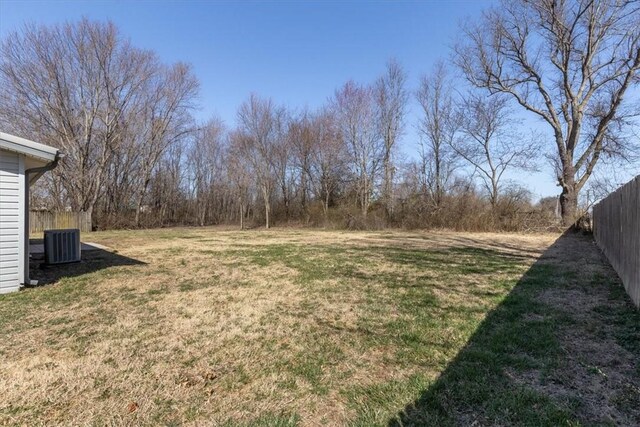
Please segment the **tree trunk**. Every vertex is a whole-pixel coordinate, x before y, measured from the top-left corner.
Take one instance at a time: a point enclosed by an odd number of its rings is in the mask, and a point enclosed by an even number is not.
[[[140,197],[137,202],[136,205],[135,218],[135,222],[136,228],[140,228],[140,216],[142,201],[142,197]]]
[[[493,171],[493,176],[491,182],[491,188],[490,201],[492,209],[495,213],[495,211],[498,201],[499,193],[499,189],[497,180],[495,176],[495,171]]]
[[[283,201],[285,209],[285,218],[288,222],[290,218],[290,202],[288,194],[288,192],[285,187],[284,185],[283,187]]]
[[[362,204],[362,214],[363,220],[367,221],[368,208],[369,204],[367,198],[367,194],[363,195]]]
[[[269,222],[270,218],[270,207],[269,192],[267,188],[263,185],[262,191],[263,191],[264,204],[265,210],[265,228],[269,230],[270,224]]]
[[[439,144],[434,147],[435,169],[435,207],[438,208],[441,206],[443,192],[441,180],[441,164]]]
[[[369,190],[368,177],[364,176],[363,181],[362,189],[361,202],[362,216],[364,221],[368,220],[367,219],[368,210],[369,206]]]
[[[384,196],[383,194],[385,206],[387,218],[388,221],[392,221],[394,210],[392,192],[393,172],[390,155],[388,152],[385,156],[384,163]]]
[[[576,223],[577,217],[577,208],[578,192],[575,187],[575,184],[571,185],[563,186],[562,192],[560,196],[560,202],[562,221],[563,226],[568,227]]]
[[[328,213],[330,197],[330,192],[327,190],[325,193],[325,197],[323,201],[324,220],[325,224],[325,228],[328,226],[329,222],[329,217]]]
[[[199,219],[200,226],[204,226],[205,225],[206,213],[206,204],[204,207],[200,206],[200,210]]]
[[[307,186],[306,173],[303,169],[303,171],[301,174],[301,179],[300,183],[301,189],[301,208],[304,215],[308,222],[307,196]],[[302,166],[304,167],[306,171],[306,166]]]
[[[562,225],[569,228],[577,222],[578,195],[580,188],[575,178],[575,170],[573,167],[573,161],[572,157],[567,157],[562,159],[562,165],[563,169],[560,183],[562,190],[560,197],[560,205],[561,209]]]

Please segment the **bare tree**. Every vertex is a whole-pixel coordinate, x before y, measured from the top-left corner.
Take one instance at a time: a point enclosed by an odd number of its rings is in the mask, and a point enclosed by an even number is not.
[[[70,206],[73,210],[94,211],[99,201],[104,213],[126,213],[132,205],[136,207],[135,223],[140,226],[140,210],[156,168],[169,146],[179,142],[190,131],[191,111],[198,84],[189,67],[181,63],[170,67],[162,65],[154,53],[132,47],[112,23],[99,23],[84,19],[76,23],[50,27],[33,25],[9,35],[1,43],[0,80],[3,90],[0,94],[0,119],[10,130],[60,148],[66,153],[65,159],[52,173],[50,193],[66,199],[56,203],[59,207]]]
[[[396,168],[394,161],[395,152],[404,127],[404,120],[408,98],[408,93],[406,89],[406,74],[402,68],[394,59],[387,63],[386,73],[377,80],[374,87],[374,93],[377,110],[378,131],[384,144],[382,162],[383,171],[382,192],[382,199],[389,219],[393,217],[394,203],[393,192],[394,176]]]
[[[288,129],[288,140],[292,151],[293,161],[298,181],[298,189],[302,214],[305,216],[305,223],[309,220],[308,206],[313,178],[312,170],[314,146],[315,141],[313,136],[312,119],[309,112],[305,110],[297,117],[290,121]]]
[[[207,215],[211,215],[216,199],[216,192],[218,185],[222,186],[223,159],[225,130],[222,122],[218,117],[214,117],[197,131],[189,153],[189,164],[192,177],[192,184],[193,196],[198,224],[202,226],[206,223]]]
[[[247,214],[250,199],[250,195],[252,183],[254,180],[249,163],[244,159],[244,152],[246,148],[245,136],[241,132],[237,131],[230,134],[228,148],[226,156],[227,174],[227,178],[232,185],[235,197],[238,203],[237,207],[239,215],[240,230],[244,229],[244,221]]]
[[[456,153],[470,164],[480,179],[489,196],[491,206],[495,208],[498,202],[505,172],[511,169],[533,169],[535,165],[533,159],[535,154],[532,144],[523,142],[523,136],[513,130],[514,120],[508,108],[508,98],[495,95],[489,97],[476,93],[469,93],[464,101],[460,124],[460,134],[452,141],[451,146]]]
[[[292,141],[289,134],[291,120],[284,108],[276,108],[274,118],[274,124],[275,128],[274,137],[275,137],[270,155],[270,160],[272,164],[280,192],[285,219],[289,221],[291,213],[291,206],[294,192],[293,187],[295,179],[295,160],[292,153]]]
[[[347,152],[335,117],[330,110],[324,109],[317,113],[313,118],[310,129],[313,149],[311,167],[314,185],[317,196],[322,202],[325,224],[328,223],[329,208],[332,197],[336,197],[336,193],[346,174],[346,164]]]
[[[166,224],[184,224],[188,212],[188,193],[185,189],[185,184],[187,180],[185,164],[188,164],[185,160],[186,155],[184,144],[171,144],[166,151],[154,171],[151,179],[147,198],[149,202],[148,210],[150,214],[145,226],[160,226]]]
[[[433,203],[436,208],[440,207],[446,188],[455,166],[455,155],[451,147],[459,127],[460,117],[457,111],[453,91],[453,87],[444,64],[440,61],[434,68],[431,74],[421,78],[419,87],[416,96],[421,108],[421,117],[417,127],[421,136],[420,143],[421,172]]]
[[[543,120],[552,132],[556,152],[554,156],[558,182],[562,189],[561,204],[563,222],[568,225],[575,221],[578,196],[603,154],[622,155],[633,146],[623,133],[630,123],[630,118],[637,113],[625,97],[629,90],[639,84],[640,54],[640,6],[637,1],[614,0],[578,0],[574,1],[546,0],[532,1],[503,1],[500,7],[487,11],[480,22],[465,29],[466,39],[456,47],[457,61],[471,83],[495,93],[506,93],[525,109]]]
[[[195,129],[192,117],[190,113],[194,106],[193,102],[198,88],[198,82],[193,75],[189,66],[179,63],[168,69],[160,69],[151,81],[151,85],[144,100],[141,113],[135,117],[137,125],[142,128],[137,132],[140,137],[137,149],[140,156],[136,172],[139,177],[139,184],[136,190],[136,212],[135,221],[136,225],[140,226],[140,211],[154,171],[162,156],[171,145],[178,143]]]
[[[64,193],[73,209],[89,211],[93,209],[103,189],[103,183],[113,156],[122,142],[121,134],[124,117],[137,107],[136,100],[151,73],[154,57],[148,52],[133,48],[118,32],[112,23],[101,24],[84,19],[78,23],[52,27],[30,26],[19,32],[10,33],[1,43],[0,84],[3,88],[0,95],[0,115],[11,130],[27,136],[34,135],[41,141],[63,149],[66,154],[65,161],[53,172],[64,188]]]
[[[349,81],[339,90],[335,94],[333,104],[336,119],[341,133],[341,137],[344,142],[350,157],[350,162],[356,181],[356,187],[358,198],[358,203],[364,219],[366,219],[373,193],[375,181],[379,174],[380,168],[384,153],[384,148],[380,140],[377,127],[375,110],[371,88],[359,85],[353,81]]]
[[[243,156],[250,164],[254,173],[261,191],[264,204],[265,218],[265,227],[269,229],[273,192],[278,177],[275,164],[274,151],[281,137],[282,124],[285,112],[282,108],[276,107],[270,99],[264,100],[253,94],[240,107],[238,114],[239,127],[240,135],[237,136],[239,149]]]
[[[56,26],[30,26],[6,36],[0,43],[0,128],[62,148],[68,156],[31,196],[41,206],[91,211],[98,227],[114,227],[212,224],[239,220],[242,229],[247,220],[263,221],[267,227],[282,218],[330,224],[332,210],[362,213],[363,226],[374,202],[380,203],[389,221],[406,226],[449,226],[462,229],[516,229],[519,216],[502,214],[531,206],[524,192],[504,186],[508,168],[525,166],[523,148],[512,136],[504,102],[495,96],[468,98],[463,115],[455,112],[462,100],[441,63],[422,81],[419,89],[421,162],[403,165],[398,149],[407,106],[406,75],[395,61],[388,62],[386,72],[370,86],[349,82],[335,92],[328,106],[316,112],[303,111],[291,117],[286,109],[253,95],[238,108],[237,128],[228,134],[218,119],[197,127],[193,117],[198,84],[188,64],[163,64],[154,53],[133,47],[112,24],[84,21]],[[622,95],[638,81],[637,56],[620,57],[638,44],[635,29],[623,32],[638,14],[632,3],[604,2],[522,1],[501,11],[487,13],[486,22],[500,24],[470,31],[468,43],[458,46],[459,61],[470,81],[493,92],[504,92],[554,126],[563,144],[558,150],[558,175],[569,196],[576,195],[597,164],[628,156],[630,145],[625,134],[632,112]],[[484,184],[494,205],[500,200],[500,220],[489,226],[479,211],[486,212],[490,202],[476,191],[476,180],[456,176],[454,169],[465,159]],[[521,10],[526,26],[507,26]],[[565,26],[574,17],[575,29]],[[485,31],[494,38],[481,39]]]

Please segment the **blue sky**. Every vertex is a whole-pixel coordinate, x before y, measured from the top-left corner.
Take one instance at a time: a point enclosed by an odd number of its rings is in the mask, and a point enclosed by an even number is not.
[[[347,2],[331,1],[315,2],[145,1],[14,1],[0,0],[0,37],[30,22],[49,24],[76,20],[83,16],[93,19],[113,21],[135,46],[155,50],[165,62],[185,61],[192,64],[201,84],[201,108],[197,115],[201,120],[217,113],[230,127],[234,124],[237,106],[252,92],[271,97],[277,102],[292,108],[308,107],[314,108],[324,103],[334,90],[349,79],[364,83],[372,81],[383,72],[388,58],[395,57],[408,71],[411,89],[416,87],[419,76],[429,71],[438,58],[447,58],[461,22],[479,15],[481,10],[495,2],[488,0],[385,2]],[[534,174],[518,174],[511,176],[524,184],[538,197],[557,194],[559,190],[554,184],[549,170]],[[408,156],[414,155],[417,136],[414,127],[417,110],[412,104],[402,151]]]

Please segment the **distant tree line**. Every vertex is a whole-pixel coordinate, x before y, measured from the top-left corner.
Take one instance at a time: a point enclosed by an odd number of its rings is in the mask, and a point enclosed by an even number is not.
[[[1,129],[61,148],[67,156],[34,193],[35,203],[53,208],[91,211],[97,228],[179,225],[238,224],[242,227],[287,224],[356,228],[407,227],[444,227],[472,230],[517,230],[542,228],[552,223],[558,209],[566,226],[579,216],[579,195],[601,158],[630,160],[638,147],[632,135],[639,106],[624,97],[640,86],[640,11],[634,1],[506,1],[501,8],[490,9],[476,22],[467,24],[450,63],[441,62],[419,80],[417,90],[410,90],[406,72],[397,61],[389,61],[383,74],[372,83],[346,82],[318,110],[291,110],[253,93],[238,107],[236,124],[227,124],[214,117],[202,124],[194,119],[199,83],[187,64],[164,64],[155,53],[132,46],[113,24],[86,20],[55,26],[30,26],[6,36],[0,45],[0,123]],[[524,173],[537,169],[545,159],[553,162],[561,192],[559,207],[550,199],[533,205],[528,191],[506,179],[516,171]],[[525,133],[515,115],[520,110],[540,119],[552,135]],[[415,126],[420,136],[417,153],[407,160],[399,146],[409,126]],[[419,107],[418,123],[407,123],[411,100]]]

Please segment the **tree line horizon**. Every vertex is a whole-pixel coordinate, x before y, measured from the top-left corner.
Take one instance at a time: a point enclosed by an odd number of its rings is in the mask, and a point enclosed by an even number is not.
[[[610,0],[592,1],[520,0],[485,10],[481,17],[465,24],[448,60],[439,61],[419,79],[418,90],[409,90],[407,74],[399,62],[390,59],[383,74],[369,84],[350,80],[338,87],[321,108],[292,111],[252,92],[238,108],[235,126],[226,126],[218,116],[201,123],[194,118],[200,82],[186,63],[164,64],[155,52],[134,47],[112,22],[83,20],[59,25],[29,25],[4,37],[0,45],[0,125],[3,130],[60,148],[67,154],[63,162],[39,183],[32,202],[37,206],[91,212],[97,228],[239,223],[241,227],[285,223],[354,228],[411,227],[443,227],[468,230],[514,230],[543,229],[555,223],[555,197],[533,204],[527,189],[508,180],[505,174],[538,170],[542,154],[553,166],[560,192],[558,200],[562,226],[574,224],[589,204],[581,203],[582,190],[590,186],[603,192],[611,188],[590,178],[605,160],[614,164],[637,161],[640,103],[632,95],[640,86],[640,4]],[[398,155],[401,138],[408,126],[415,126],[420,136],[415,159],[402,162]],[[539,119],[549,136],[524,130],[516,117],[522,113]],[[407,105],[413,98],[418,104],[418,123],[408,123]],[[452,76],[462,74],[464,86]]]

